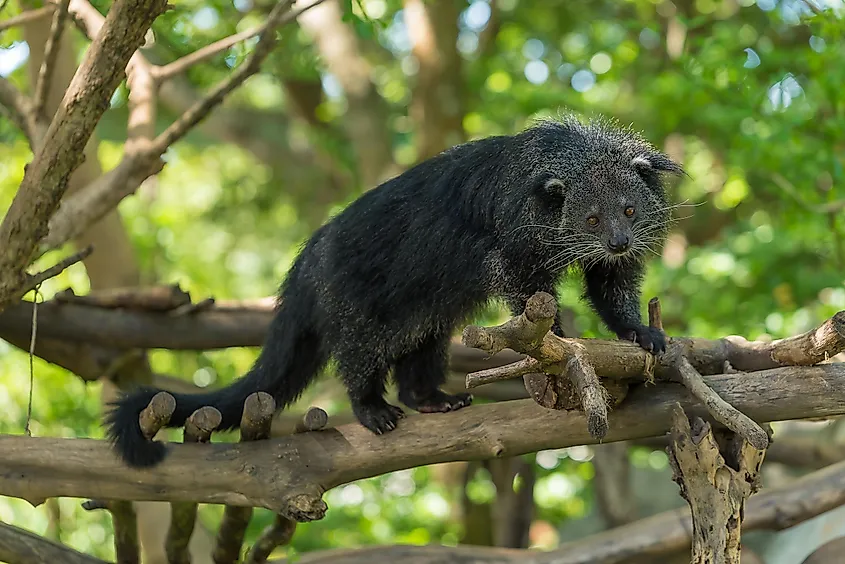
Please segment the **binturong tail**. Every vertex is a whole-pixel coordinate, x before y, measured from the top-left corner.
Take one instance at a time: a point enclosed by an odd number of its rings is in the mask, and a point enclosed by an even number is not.
[[[172,394],[176,401],[176,407],[167,427],[181,427],[194,411],[204,406],[214,406],[222,415],[220,430],[236,428],[240,425],[245,400],[252,393],[262,391],[272,395],[279,409],[298,399],[320,368],[322,356],[319,336],[310,329],[314,305],[311,300],[303,299],[301,292],[299,296],[283,299],[271,323],[260,355],[249,372],[226,388],[203,394]],[[130,466],[138,468],[155,466],[167,456],[165,443],[149,440],[143,435],[140,427],[139,416],[160,389],[147,387],[134,390],[113,402],[113,408],[105,417],[107,434],[119,456]]]

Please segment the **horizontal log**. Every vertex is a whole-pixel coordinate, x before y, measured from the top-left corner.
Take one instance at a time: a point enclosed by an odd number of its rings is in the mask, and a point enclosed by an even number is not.
[[[367,547],[362,549],[317,551],[301,555],[295,560],[299,564],[368,564],[372,562],[402,562],[406,564],[437,564],[443,562],[459,564],[620,564],[634,560],[638,562],[658,562],[666,560],[669,556],[690,549],[692,526],[689,507],[667,511],[575,541],[565,543],[556,549],[548,552],[500,549],[484,547],[402,546]],[[845,504],[845,461],[805,476],[787,485],[753,495],[746,504],[743,531],[762,530],[781,530],[791,527]],[[289,560],[276,560],[276,564],[287,564]]]
[[[87,439],[30,438],[19,436],[0,436],[0,494],[26,499],[37,504],[47,498],[63,496],[87,498],[201,502],[264,507],[277,511],[290,511],[304,520],[321,517],[321,493],[338,485],[402,469],[441,462],[484,459],[594,443],[581,412],[548,410],[529,399],[469,407],[452,413],[415,415],[403,420],[395,431],[378,437],[356,423],[272,440],[237,444],[172,444],[168,458],[154,469],[138,470],[125,467],[113,454],[107,442]],[[811,367],[788,367],[750,373],[709,376],[705,379],[721,396],[758,422],[845,415],[845,364],[827,364]],[[671,382],[638,387],[611,413],[606,442],[662,435],[669,430],[671,407],[680,402],[690,415],[706,416],[706,411],[680,386]]]

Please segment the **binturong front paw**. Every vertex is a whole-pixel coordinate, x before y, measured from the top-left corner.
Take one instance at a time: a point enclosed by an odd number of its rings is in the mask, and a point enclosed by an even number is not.
[[[644,349],[655,354],[663,353],[666,348],[666,336],[661,330],[643,325],[623,331],[617,334],[620,340],[626,340],[636,342]]]

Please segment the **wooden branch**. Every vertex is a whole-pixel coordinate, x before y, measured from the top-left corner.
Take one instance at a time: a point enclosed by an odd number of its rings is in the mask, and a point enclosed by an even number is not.
[[[253,509],[249,507],[226,506],[213,551],[212,556],[215,564],[233,564],[239,561],[245,533],[252,515]],[[272,396],[263,392],[259,392],[250,395],[246,400],[240,426],[241,442],[264,440],[269,439],[272,421],[277,406]]]
[[[46,131],[46,126],[43,121],[39,119],[33,107],[32,102],[4,77],[0,77],[0,104],[4,107],[9,118],[24,134],[33,150],[40,146],[43,136]]]
[[[691,424],[680,405],[676,405],[673,410],[669,458],[673,471],[673,478],[679,485],[682,497],[690,504],[693,524],[691,564],[740,564],[741,534],[745,502],[758,488],[758,474],[764,458],[765,450],[756,449],[740,436],[731,434],[722,445],[718,443],[709,424],[696,417]]]
[[[143,42],[144,36],[155,18],[165,10],[167,0],[116,0],[110,8],[102,29],[87,51],[44,137],[44,144],[36,151],[32,162],[28,166],[19,189],[0,227],[0,245],[3,249],[0,259],[0,310],[4,309],[15,297],[19,289],[26,281],[24,272],[40,239],[46,234],[48,221],[55,211],[67,187],[69,175],[78,167],[85,146],[108,105],[111,96],[122,78],[128,60]]]
[[[66,564],[108,564],[104,561],[87,555],[34,534],[28,531],[0,522],[0,561],[18,564],[42,564],[46,562],[52,562]]]
[[[207,60],[221,52],[239,43],[257,35],[267,28],[265,24],[231,35],[205,46],[166,65],[153,67],[153,78],[159,83],[173,77],[174,76],[185,72],[191,67]]]
[[[32,22],[44,18],[48,17],[54,13],[55,9],[54,5],[48,5],[37,9],[24,11],[23,13],[11,17],[0,22],[0,31],[3,31],[7,29]]]
[[[263,531],[250,551],[244,561],[244,564],[260,564],[264,563],[276,547],[288,544],[292,538],[296,528],[296,522],[277,515],[272,524]]]
[[[510,378],[521,374],[532,397],[545,406],[560,409],[571,409],[570,405],[557,405],[560,394],[554,394],[550,403],[545,390],[557,387],[559,382],[552,374],[559,374],[561,364],[566,362],[566,374],[578,390],[582,407],[590,416],[590,429],[599,439],[606,428],[606,399],[614,394],[599,393],[603,388],[597,377],[597,372],[606,378],[652,380],[655,373],[665,380],[679,381],[705,405],[715,419],[741,435],[757,449],[765,449],[769,441],[768,434],[753,421],[732,406],[706,385],[692,361],[715,373],[733,366],[740,368],[773,361],[796,365],[819,362],[845,349],[845,312],[840,312],[816,330],[766,346],[728,339],[738,353],[735,358],[708,347],[703,340],[670,339],[666,351],[657,358],[640,348],[632,355],[630,345],[614,342],[577,339],[563,339],[542,330],[554,320],[556,304],[552,295],[540,292],[528,299],[525,313],[497,327],[468,326],[462,334],[465,345],[493,353],[508,347],[531,356],[538,362],[529,369],[524,361],[493,371],[467,375],[467,388],[499,378]],[[650,326],[657,328],[662,325],[659,302],[656,298],[649,302]],[[544,377],[532,373],[541,371],[550,376]],[[592,391],[589,397],[583,394]]]
[[[89,256],[94,251],[93,246],[90,245],[85,248],[63,259],[53,266],[43,271],[33,275],[28,276],[26,283],[19,291],[19,297],[21,297],[45,281],[58,275],[68,268],[82,261]]]
[[[195,527],[198,505],[193,502],[173,502],[171,506],[171,521],[165,542],[165,550],[169,564],[191,564],[191,558],[188,546]],[[184,426],[184,443],[206,443],[210,440],[212,432],[217,429],[222,420],[222,414],[214,407],[206,406],[197,410],[189,417]],[[162,393],[156,395],[150,405],[152,405]],[[175,398],[173,403],[175,407]]]
[[[298,10],[290,10],[291,0],[279,0],[261,28],[261,38],[245,62],[229,76],[189,108],[159,135],[153,138],[150,130],[155,114],[154,92],[155,88],[155,68],[137,52],[132,58],[129,72],[133,86],[130,90],[130,134],[144,130],[144,135],[131,134],[126,154],[118,166],[103,175],[93,183],[64,200],[49,224],[49,231],[39,244],[39,252],[43,253],[59,246],[77,236],[85,229],[119,204],[122,199],[135,192],[146,179],[158,173],[164,165],[161,157],[170,145],[181,139],[192,128],[205,119],[212,110],[221,104],[227,95],[260,70],[260,65],[276,45],[276,29],[294,20],[299,14],[324,1],[318,0]],[[101,25],[101,16],[84,0],[74,0],[70,8],[91,38],[98,35]]]
[[[754,448],[761,450],[767,448],[769,441],[768,435],[762,428],[749,418],[724,400],[705,383],[702,377],[689,362],[685,357],[678,357],[676,367],[679,381],[697,398],[705,405],[712,416],[718,421],[747,439]]]
[[[68,13],[68,9],[70,0],[61,0],[57,10],[55,10],[49,36],[46,43],[43,60],[39,72],[36,83],[33,104],[33,111],[37,117],[43,114],[47,96],[52,78],[52,74],[56,63],[60,39],[64,29]]]
[[[87,498],[201,502],[265,507],[277,512],[288,510],[301,520],[320,516],[319,494],[336,485],[405,468],[448,461],[485,459],[597,442],[589,434],[582,413],[545,409],[529,399],[468,407],[452,413],[413,415],[403,420],[389,436],[376,436],[357,423],[331,429],[253,443],[192,445],[172,444],[166,461],[153,469],[137,470],[125,467],[103,440],[35,438],[11,436],[0,437],[0,483],[0,494],[38,502],[48,497],[70,496]],[[758,422],[823,417],[845,414],[845,364],[836,363],[809,367],[789,367],[749,373],[705,377],[706,382],[724,398]],[[678,384],[668,383],[632,391],[611,419],[606,442],[660,435],[669,430],[671,409],[678,401],[692,416],[708,413]]]
[[[276,45],[276,29],[293,20],[303,12],[320,4],[325,0],[315,0],[310,4],[296,11],[291,11],[290,6],[293,0],[280,0],[270,13],[260,33],[259,41],[244,63],[228,77],[215,87],[202,99],[195,104],[158,136],[153,141],[150,147],[150,152],[162,155],[168,147],[183,137],[188,131],[202,120],[218,105],[223,101],[224,97],[261,69],[260,65]]]
[[[845,311],[840,311],[817,328],[800,335],[770,342],[750,342],[740,337],[732,336],[717,340],[681,337],[672,337],[671,342],[698,372],[704,374],[722,374],[726,362],[738,370],[751,371],[786,366],[810,366],[827,360],[845,349]],[[464,344],[492,354],[506,346],[508,339],[513,338],[513,344],[530,350],[541,358],[544,370],[581,353],[603,379],[642,380],[645,374],[652,374],[666,380],[674,379],[673,355],[666,353],[655,364],[653,355],[635,344],[622,341],[570,338],[562,339],[550,334],[545,334],[541,345],[537,346],[524,338],[532,335],[519,333],[509,336],[513,331],[510,321],[499,327],[467,327],[464,331]],[[498,379],[485,374],[483,383],[514,377],[505,368],[498,372]],[[471,388],[482,383],[475,374],[467,374],[467,387]]]
[[[608,409],[609,395],[607,391],[602,385],[593,367],[580,355],[575,355],[566,363],[566,374],[575,387],[581,402],[581,406],[587,418],[589,432],[594,438],[602,439],[607,434],[608,426]]]
[[[309,552],[299,556],[296,564],[368,564],[374,562],[401,562],[409,564],[433,564],[443,562],[471,562],[475,564],[622,564],[630,561],[635,554],[641,562],[661,562],[668,556],[690,548],[692,527],[689,508],[668,511],[562,545],[550,552],[495,549],[478,546],[386,546]],[[791,527],[845,504],[845,461],[836,465],[807,475],[782,487],[762,492],[751,497],[746,505],[744,530],[781,530]],[[278,564],[288,563],[288,560],[276,560]]]

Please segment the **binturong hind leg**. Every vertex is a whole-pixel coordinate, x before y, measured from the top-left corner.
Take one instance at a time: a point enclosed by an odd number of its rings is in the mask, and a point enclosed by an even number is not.
[[[341,378],[346,386],[351,402],[353,412],[361,424],[376,434],[380,435],[395,429],[399,419],[405,416],[401,408],[392,405],[384,400],[385,382],[388,372],[388,364],[370,352],[357,351],[336,351],[335,356],[338,362],[338,366]]]
[[[399,358],[394,366],[394,377],[398,386],[399,399],[408,407],[422,413],[432,413],[453,411],[472,404],[472,396],[466,392],[453,395],[444,392],[439,388],[446,381],[447,356],[449,341],[448,336],[436,336],[426,340],[415,350]]]

